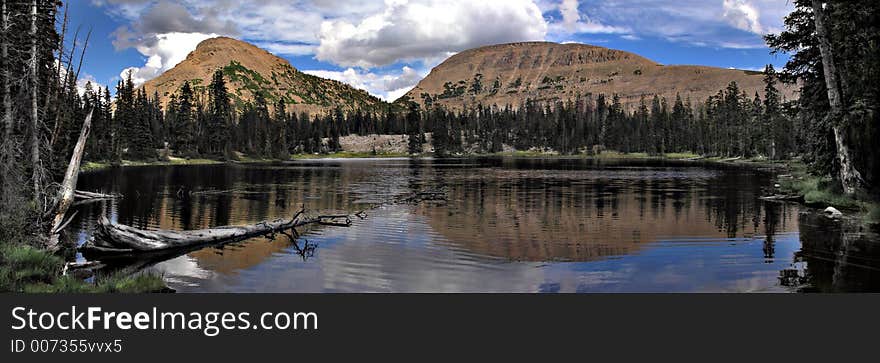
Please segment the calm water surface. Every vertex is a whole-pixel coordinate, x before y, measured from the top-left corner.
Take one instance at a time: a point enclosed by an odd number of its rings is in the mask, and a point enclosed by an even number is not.
[[[655,161],[609,161],[605,160],[488,158],[484,159],[423,160],[393,159],[304,161],[280,164],[124,168],[83,174],[79,189],[124,194],[124,199],[81,206],[75,230],[81,243],[92,236],[97,218],[104,212],[115,221],[141,228],[198,229],[224,225],[241,225],[293,215],[304,204],[309,211],[352,213],[379,205],[349,227],[316,227],[305,230],[297,242],[282,234],[190,251],[159,261],[136,261],[133,266],[163,273],[169,286],[181,292],[738,292],[877,291],[880,287],[877,241],[872,237],[852,238],[824,220],[800,211],[798,205],[764,202],[759,199],[772,184],[769,174],[749,169]],[[381,204],[418,191],[445,189],[449,201],[393,205]]]

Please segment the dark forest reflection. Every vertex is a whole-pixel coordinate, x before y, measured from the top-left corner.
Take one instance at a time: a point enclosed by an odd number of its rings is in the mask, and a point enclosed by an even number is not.
[[[806,268],[782,270],[780,280],[784,285],[793,287],[802,292],[880,292],[880,238],[877,230],[872,230],[849,221],[835,221],[820,215],[803,213],[800,218],[802,249],[794,255],[794,261],[805,264]]]
[[[103,211],[122,223],[144,228],[193,229],[232,224],[245,224],[293,214],[304,204],[308,210],[353,213],[408,193],[439,189],[447,191],[447,202],[386,206],[370,211],[366,220],[356,220],[353,227],[309,229],[299,241],[283,235],[200,249],[152,266],[163,273],[174,288],[183,291],[423,291],[530,291],[534,292],[641,291],[812,291],[871,290],[875,275],[869,247],[851,247],[865,254],[848,253],[859,262],[833,260],[811,251],[839,247],[828,234],[834,229],[798,221],[798,206],[763,202],[758,198],[770,182],[768,174],[747,169],[655,161],[621,161],[570,159],[488,158],[484,159],[307,161],[282,164],[127,168],[82,175],[80,188],[124,194],[125,199],[82,207],[78,223],[83,241],[90,236],[95,220]]]

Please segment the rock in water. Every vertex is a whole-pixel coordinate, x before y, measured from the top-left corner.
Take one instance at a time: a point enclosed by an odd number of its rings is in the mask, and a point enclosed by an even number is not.
[[[829,207],[824,210],[824,214],[829,217],[832,218],[837,219],[843,217],[843,213],[833,207]]]

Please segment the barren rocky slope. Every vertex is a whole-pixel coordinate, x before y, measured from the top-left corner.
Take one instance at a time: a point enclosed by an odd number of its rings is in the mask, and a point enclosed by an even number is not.
[[[759,72],[699,66],[675,65],[663,65],[629,52],[582,44],[561,44],[546,42],[524,42],[483,47],[469,50],[454,55],[432,70],[428,76],[404,96],[421,104],[441,104],[454,109],[483,105],[508,105],[517,106],[527,99],[542,101],[567,100],[590,94],[620,95],[622,103],[631,109],[637,105],[644,95],[649,103],[656,93],[673,101],[677,93],[696,102],[701,102],[734,81],[751,97],[756,92],[763,94],[763,75]],[[794,97],[793,91],[787,89],[782,91],[787,98]]]

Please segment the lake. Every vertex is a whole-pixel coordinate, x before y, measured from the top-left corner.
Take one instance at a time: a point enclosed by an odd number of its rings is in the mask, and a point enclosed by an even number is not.
[[[83,205],[71,229],[81,244],[91,237],[102,212],[114,221],[141,228],[183,230],[256,223],[266,219],[289,218],[303,206],[313,213],[353,213],[365,210],[366,218],[355,218],[351,227],[318,226],[301,230],[301,239],[281,234],[178,253],[158,260],[126,262],[132,270],[161,272],[170,287],[180,292],[807,292],[879,291],[880,283],[876,230],[856,235],[798,205],[760,200],[773,186],[771,173],[741,166],[653,160],[610,160],[575,158],[496,158],[452,159],[366,159],[297,161],[288,163],[185,166],[130,167],[83,173],[77,189],[125,195],[122,199]],[[390,203],[415,192],[444,190],[447,201]]]

